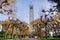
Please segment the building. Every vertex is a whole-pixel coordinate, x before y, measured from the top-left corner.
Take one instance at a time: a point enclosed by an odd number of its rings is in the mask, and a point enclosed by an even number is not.
[[[30,4],[29,9],[30,10],[29,15],[29,22],[33,21],[34,19],[34,15],[33,4]]]

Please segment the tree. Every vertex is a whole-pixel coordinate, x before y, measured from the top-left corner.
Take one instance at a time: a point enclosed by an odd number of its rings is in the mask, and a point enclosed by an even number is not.
[[[12,9],[13,5],[14,6],[16,2],[16,0],[0,0],[0,13],[3,14],[13,14],[15,9]],[[10,8],[9,9],[9,7],[10,7]]]
[[[41,37],[41,36],[45,36],[45,31],[41,29],[45,27],[44,23],[40,20],[40,18],[36,20],[31,22],[32,23],[30,23],[35,31],[34,30],[33,34]],[[42,33],[43,33],[43,34],[42,35]]]
[[[53,3],[57,3],[57,5],[56,6],[52,6],[55,7],[59,10],[57,11],[60,12],[60,0],[47,0],[53,2]]]
[[[4,21],[4,30],[6,33],[6,35],[9,34],[12,36],[13,39],[13,35],[14,36],[18,35],[16,36],[24,35],[29,35],[30,31],[28,25],[27,27],[27,23],[23,22],[18,19],[16,20],[8,20]]]

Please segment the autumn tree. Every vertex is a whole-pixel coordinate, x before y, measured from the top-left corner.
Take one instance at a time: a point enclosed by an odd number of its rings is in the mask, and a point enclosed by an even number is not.
[[[33,21],[30,23],[35,31],[33,33],[34,35],[41,36],[45,36],[45,31],[43,30],[44,26],[44,23],[40,20],[42,19],[38,19],[34,21]],[[43,33],[43,34],[42,35],[42,33]]]
[[[28,25],[27,27],[27,23],[23,22],[18,19],[16,20],[8,20],[4,21],[4,22],[3,26],[4,24],[3,28],[4,26],[4,31],[8,34],[10,34],[13,38],[14,34],[15,36],[18,35],[16,36],[25,35],[29,35],[30,31]]]

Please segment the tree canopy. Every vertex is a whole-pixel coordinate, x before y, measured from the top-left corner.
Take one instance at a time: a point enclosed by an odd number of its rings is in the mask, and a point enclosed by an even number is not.
[[[55,7],[59,10],[57,11],[60,12],[60,0],[47,0],[58,4],[55,6],[53,7]]]
[[[28,27],[26,22],[23,22],[19,20],[5,20],[3,24],[4,31],[9,34],[17,35],[15,34],[20,35],[26,35],[24,34],[28,35],[30,32],[29,27]]]

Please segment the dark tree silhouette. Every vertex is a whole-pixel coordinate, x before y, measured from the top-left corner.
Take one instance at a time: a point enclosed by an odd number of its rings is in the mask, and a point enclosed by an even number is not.
[[[55,6],[53,7],[55,7],[59,10],[57,11],[60,12],[60,0],[47,0],[58,4]]]

